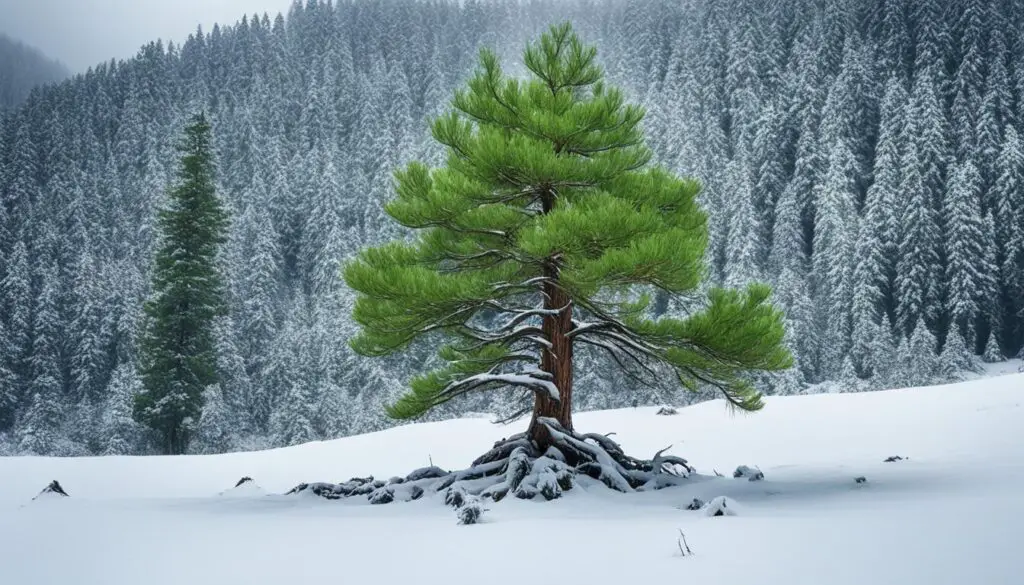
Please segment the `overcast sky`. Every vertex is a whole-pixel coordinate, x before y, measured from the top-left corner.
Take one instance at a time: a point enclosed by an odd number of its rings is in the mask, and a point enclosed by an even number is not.
[[[40,49],[48,56],[64,63],[74,72],[84,71],[87,67],[112,58],[126,58],[135,55],[141,45],[156,39],[183,41],[200,23],[207,32],[214,23],[233,24],[244,14],[285,12],[292,0],[0,0],[0,32]]]

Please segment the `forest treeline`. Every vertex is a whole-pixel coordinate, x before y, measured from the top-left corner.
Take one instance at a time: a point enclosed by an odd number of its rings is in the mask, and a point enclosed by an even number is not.
[[[401,359],[365,360],[350,351],[352,294],[339,279],[338,264],[363,247],[401,236],[381,208],[392,192],[392,169],[414,157],[437,163],[443,155],[429,140],[427,121],[444,110],[453,89],[469,77],[480,45],[496,48],[512,72],[525,41],[554,22],[570,19],[584,40],[597,45],[609,78],[649,111],[643,126],[660,165],[705,182],[701,201],[710,214],[710,281],[736,286],[759,279],[771,283],[785,312],[796,368],[758,382],[769,393],[788,394],[832,388],[848,392],[951,380],[978,361],[1020,352],[1024,298],[1024,3],[1018,0],[566,1],[296,2],[285,16],[248,16],[236,24],[197,32],[180,45],[151,42],[133,59],[106,63],[34,94],[0,121],[0,452],[70,455],[149,452],[152,443],[130,414],[141,383],[137,365],[142,302],[148,296],[156,219],[176,167],[175,140],[191,114],[208,112],[217,148],[218,190],[232,219],[223,261],[228,309],[215,330],[221,385],[209,392],[192,449],[205,452],[283,445],[380,429],[390,424],[381,411],[428,356],[429,348]],[[641,390],[607,366],[583,356],[577,379],[579,407],[586,409],[696,400],[711,396]],[[463,401],[431,416],[504,409],[500,398]],[[656,313],[686,312],[685,303],[658,299]]]

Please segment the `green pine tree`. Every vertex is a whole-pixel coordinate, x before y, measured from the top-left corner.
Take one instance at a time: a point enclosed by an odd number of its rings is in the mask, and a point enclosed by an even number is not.
[[[534,398],[529,436],[541,450],[552,441],[552,421],[572,432],[573,350],[579,343],[600,349],[639,383],[673,379],[690,388],[714,386],[737,407],[754,411],[763,405],[749,374],[789,368],[791,359],[783,344],[782,314],[768,302],[770,288],[757,283],[742,291],[713,289],[699,311],[682,318],[651,318],[650,299],[657,293],[693,296],[705,277],[706,216],[695,201],[701,185],[651,165],[641,126],[644,110],[625,101],[622,91],[604,84],[594,48],[583,45],[568,24],[556,26],[524,50],[529,79],[506,78],[493,51],[483,50],[476,74],[452,101],[453,110],[433,122],[433,137],[448,149],[446,165],[432,169],[416,161],[396,173],[397,198],[387,204],[387,213],[403,226],[418,230],[418,238],[366,249],[344,269],[345,280],[358,294],[353,316],[363,329],[350,343],[359,354],[381,357],[404,349],[417,339],[438,343],[445,366],[412,379],[410,391],[386,410],[392,418],[412,419],[447,401],[472,392],[512,388]]]
[[[140,370],[144,390],[135,397],[133,417],[159,435],[161,449],[169,455],[186,452],[192,429],[200,418],[204,389],[218,382],[213,326],[215,317],[224,311],[223,278],[218,265],[218,250],[226,240],[228,218],[216,194],[214,185],[215,165],[210,124],[202,113],[192,119],[178,148],[182,155],[176,185],[169,191],[169,203],[158,215],[159,240],[152,279],[152,295],[144,306],[145,324],[140,347]]]

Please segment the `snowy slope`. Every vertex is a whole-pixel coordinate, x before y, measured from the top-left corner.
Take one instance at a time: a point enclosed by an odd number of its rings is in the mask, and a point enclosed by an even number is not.
[[[728,477],[700,478],[681,488],[625,495],[602,489],[575,489],[555,503],[507,501],[491,505],[484,525],[456,526],[454,514],[437,499],[381,506],[264,494],[255,488],[217,495],[248,474],[267,492],[282,492],[302,481],[338,481],[371,473],[384,479],[433,462],[445,468],[463,467],[495,440],[520,429],[474,419],[406,426],[378,433],[272,451],[201,457],[21,458],[0,459],[0,584],[46,584],[285,583],[324,577],[335,582],[536,584],[649,582],[737,584],[1024,584],[1024,560],[1018,545],[1024,510],[1024,375],[1007,375],[953,385],[872,393],[770,398],[760,414],[732,415],[718,401],[683,409],[678,416],[655,416],[651,408],[579,414],[578,429],[616,433],[628,453],[649,455],[669,444],[707,475],[716,469]],[[694,497],[710,499],[723,494],[736,500],[738,516],[713,519],[681,508]],[[762,483],[730,478],[731,471],[740,464],[758,465],[767,477]],[[72,497],[31,500],[51,479],[58,479]],[[675,541],[681,528],[696,556],[681,559]],[[902,455],[910,460],[883,464],[889,455]]]

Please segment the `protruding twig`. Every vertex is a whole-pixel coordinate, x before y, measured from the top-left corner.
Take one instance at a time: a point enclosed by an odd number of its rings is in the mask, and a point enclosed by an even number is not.
[[[693,554],[686,540],[685,535],[681,529],[678,529],[680,536],[677,540],[677,544],[681,553],[683,557],[694,555]]]

